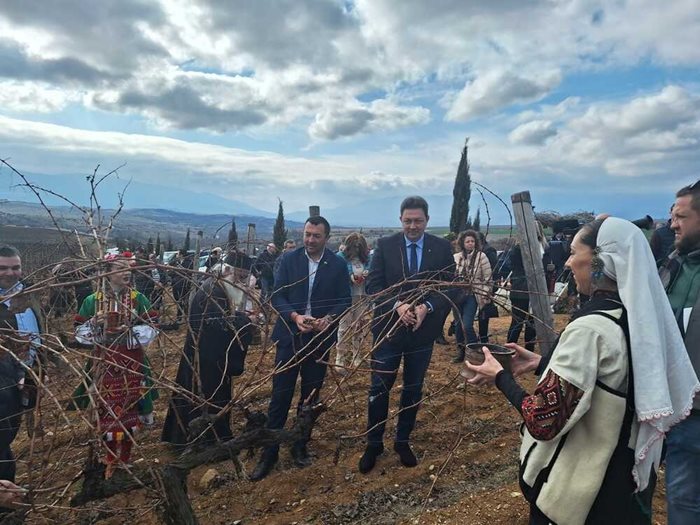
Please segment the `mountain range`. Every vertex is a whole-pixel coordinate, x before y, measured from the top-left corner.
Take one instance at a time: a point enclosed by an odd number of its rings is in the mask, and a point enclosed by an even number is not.
[[[146,221],[148,217],[182,231],[188,227],[209,229],[235,216],[239,227],[245,228],[246,222],[255,222],[259,231],[270,230],[276,214],[249,205],[243,202],[207,192],[192,192],[119,178],[115,176],[102,181],[99,193],[100,203],[103,208],[115,208],[119,203],[119,196],[127,187],[124,199],[126,208],[121,220],[128,215]],[[320,213],[334,226],[353,227],[395,227],[399,225],[399,208],[402,196],[390,196],[323,208]],[[635,219],[646,214],[659,218],[665,218],[671,198],[661,199],[657,196],[641,196],[636,200],[622,202],[614,192],[592,195],[588,199],[595,204],[595,212],[604,211],[624,218]],[[48,175],[31,173],[26,175],[32,183],[47,188],[81,205],[89,201],[89,188],[83,175]],[[576,201],[564,188],[553,188],[549,191],[531,195],[538,211],[555,210],[563,214],[575,211],[569,203]],[[36,197],[26,188],[21,187],[21,178],[5,169],[0,171],[0,200],[37,202]],[[453,198],[451,194],[424,194],[430,205],[430,222],[432,227],[448,226]],[[481,207],[481,223],[485,224],[490,213],[493,224],[508,224],[511,220],[503,204],[490,197],[488,213],[479,195],[473,192],[471,202],[472,213]],[[308,216],[308,209],[294,210],[293,206],[285,202],[285,220],[302,223]],[[65,201],[52,195],[44,194],[44,201],[52,208],[65,205]],[[506,203],[510,204],[508,195],[501,195]]]

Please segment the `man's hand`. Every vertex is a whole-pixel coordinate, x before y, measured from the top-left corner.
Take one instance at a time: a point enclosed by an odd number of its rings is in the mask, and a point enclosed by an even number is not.
[[[424,304],[420,304],[413,309],[415,314],[416,320],[413,326],[413,332],[418,330],[422,324],[428,313],[428,307]]]
[[[321,332],[327,329],[331,325],[332,321],[332,317],[328,315],[320,319],[316,319],[313,325],[313,329],[317,332]]]
[[[294,321],[296,323],[297,327],[301,333],[308,333],[314,330],[314,324],[316,321],[315,317],[300,314],[296,314]]]
[[[417,320],[416,314],[413,307],[410,304],[402,303],[396,307],[396,311],[399,315],[400,321],[406,326],[411,326],[415,324]]]
[[[24,489],[7,480],[0,480],[0,506],[5,507],[11,506],[17,503],[19,503],[27,491]]]

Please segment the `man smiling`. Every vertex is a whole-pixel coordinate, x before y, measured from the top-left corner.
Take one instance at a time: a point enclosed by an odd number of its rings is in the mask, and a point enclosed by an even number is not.
[[[0,479],[14,481],[16,466],[10,446],[18,431],[22,412],[33,404],[35,400],[34,395],[26,395],[29,386],[25,387],[26,369],[24,365],[30,368],[36,359],[41,342],[40,338],[42,318],[39,306],[25,295],[19,295],[24,288],[20,280],[22,276],[22,263],[19,250],[11,246],[0,245],[0,343],[4,348],[11,349],[13,353],[0,351]]]
[[[275,278],[275,290],[272,296],[272,304],[279,315],[271,337],[276,344],[275,365],[272,393],[268,411],[268,429],[280,429],[284,427],[294,394],[297,377],[301,376],[300,396],[297,408],[298,415],[307,399],[312,403],[317,400],[324,381],[329,350],[337,338],[337,320],[351,304],[350,288],[346,265],[325,247],[330,235],[330,225],[324,217],[315,216],[308,218],[304,226],[303,247],[284,254]],[[278,460],[279,445],[273,445],[265,448],[258,463],[250,477],[251,481],[259,481],[269,474]],[[293,444],[291,451],[295,464],[301,468],[311,462],[307,448],[308,436]]]

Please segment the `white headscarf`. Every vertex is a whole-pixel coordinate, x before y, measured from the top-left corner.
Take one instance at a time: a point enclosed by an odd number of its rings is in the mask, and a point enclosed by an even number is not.
[[[603,273],[616,281],[620,297],[626,309],[629,325],[636,413],[639,427],[635,445],[635,462],[633,473],[639,492],[648,485],[651,468],[658,469],[661,455],[664,434],[690,413],[694,396],[700,389],[700,383],[695,374],[668,299],[657,272],[655,262],[647,240],[638,227],[626,220],[610,217],[605,219],[598,233],[596,251],[604,264]]]

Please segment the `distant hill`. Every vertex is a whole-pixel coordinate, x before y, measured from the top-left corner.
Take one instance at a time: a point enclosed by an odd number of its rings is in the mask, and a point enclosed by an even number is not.
[[[240,201],[226,198],[223,191],[219,194],[208,193],[217,189],[209,187],[203,192],[184,191],[174,188],[133,181],[112,175],[101,183],[98,190],[100,205],[106,208],[116,208],[119,204],[119,194],[124,193],[124,205],[131,209],[153,209],[166,208],[170,210],[185,212],[194,212],[275,218],[275,214],[255,208]],[[84,175],[50,175],[30,173],[23,173],[31,183],[51,190],[80,205],[86,205],[90,199],[89,186]],[[5,169],[0,172],[0,198],[12,201],[23,201],[36,202],[36,197],[26,188],[16,186],[22,182],[20,178]],[[42,196],[49,206],[61,206],[67,204],[59,198],[46,194]],[[277,201],[273,199],[275,207]]]
[[[138,239],[144,241],[149,237],[155,238],[159,232],[164,243],[169,235],[177,243],[184,237],[189,227],[193,240],[198,230],[203,230],[205,241],[214,242],[218,240],[226,241],[233,215],[221,214],[200,214],[162,209],[137,209],[123,209],[115,222],[114,236]],[[41,205],[32,203],[0,200],[0,224],[39,228],[52,228],[54,223]],[[245,238],[248,223],[255,223],[258,237],[271,239],[275,218],[242,214],[235,217],[239,239]],[[88,230],[79,210],[67,206],[50,206],[52,213],[62,228],[82,232]],[[301,228],[303,223],[287,220],[287,229]],[[113,213],[114,209],[101,209],[103,215],[106,219]]]
[[[331,208],[321,209],[321,213],[333,226],[356,227],[399,227],[399,210],[401,199],[395,196],[364,201],[360,203]],[[425,197],[430,206],[430,223],[432,227],[448,226],[453,197],[449,195],[426,195]],[[308,212],[302,211],[285,213],[285,217],[292,220],[303,221],[308,217]]]

